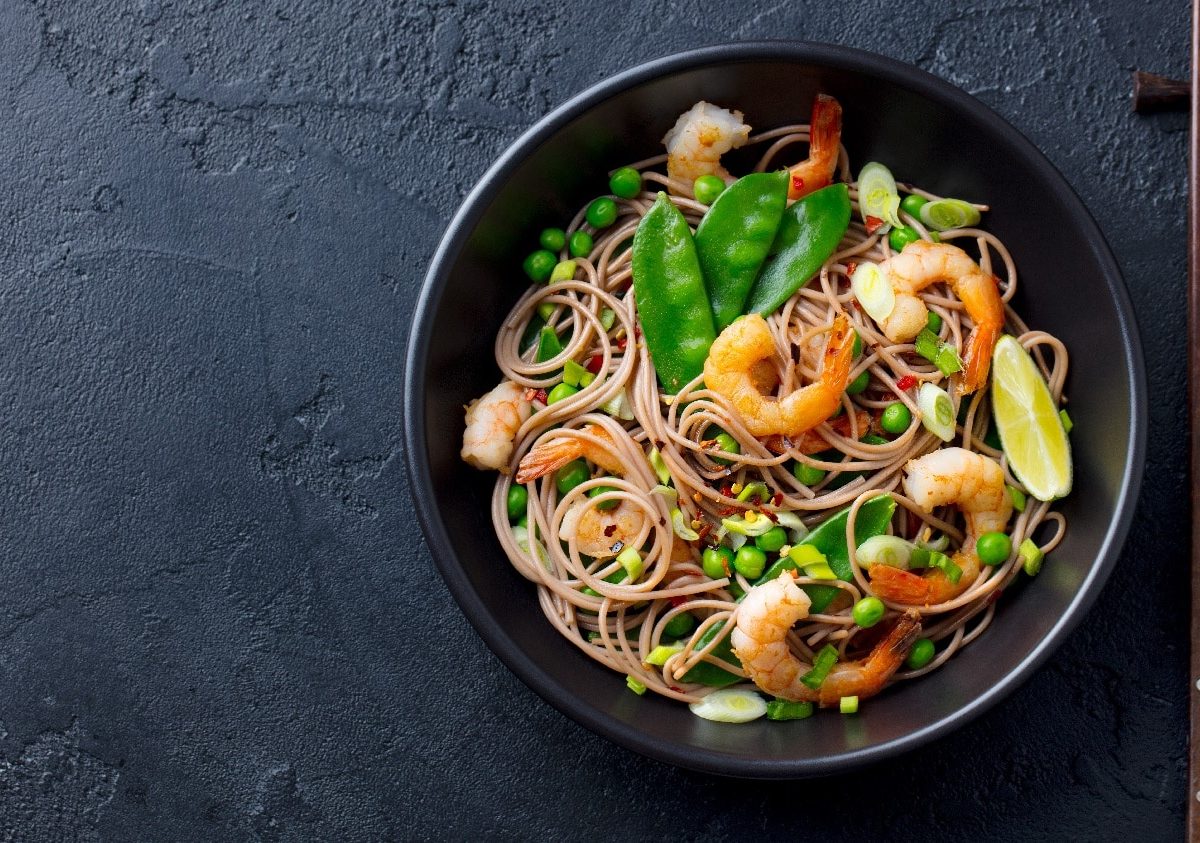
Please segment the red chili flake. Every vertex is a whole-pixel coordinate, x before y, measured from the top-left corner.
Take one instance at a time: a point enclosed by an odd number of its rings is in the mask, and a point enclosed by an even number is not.
[[[672,685],[667,686],[673,691],[677,693],[682,693],[682,688]]]
[[[776,492],[772,499],[772,504],[777,507],[781,505],[783,501],[784,496],[782,492]]]
[[[733,495],[732,486],[729,484],[725,484],[721,486],[720,491],[721,494],[726,497],[732,497]]]
[[[764,516],[773,523],[778,523],[778,516],[774,512],[767,510],[762,510],[760,514]]]
[[[791,183],[792,185],[792,192],[797,193],[803,190],[805,183],[802,177],[793,175]]]
[[[871,234],[883,224],[883,220],[880,218],[868,215],[864,220],[867,233]]]
[[[723,506],[718,508],[718,514],[725,518],[739,513],[742,511],[740,508],[731,506]]]
[[[913,376],[909,375],[905,375],[898,380],[896,385],[899,392],[904,392],[916,386],[918,380]]]
[[[641,337],[642,333],[640,328],[640,324],[635,324],[634,329],[635,338]]]
[[[586,367],[588,371],[594,374],[599,374],[603,365],[603,355],[598,354],[592,356]]]
[[[713,529],[712,524],[706,522],[698,531],[698,540],[702,542],[705,541]]]
[[[676,608],[685,604],[689,598],[684,595],[676,595],[668,598],[672,606]]]
[[[852,276],[855,272],[857,268],[857,262],[851,261],[846,264],[846,272],[847,276]]]
[[[544,404],[547,403],[548,397],[547,391],[543,388],[536,391],[534,398],[538,401]]]
[[[627,337],[621,337],[617,342],[617,346],[620,351],[625,351],[627,346]]]
[[[615,524],[610,524],[604,528],[604,535],[607,537],[611,537],[615,533],[617,525]]]

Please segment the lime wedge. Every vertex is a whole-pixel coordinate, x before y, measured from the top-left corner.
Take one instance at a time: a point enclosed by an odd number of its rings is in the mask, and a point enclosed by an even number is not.
[[[993,354],[991,395],[994,415],[1003,448],[1013,471],[1035,498],[1046,501],[1062,498],[1070,492],[1072,483],[1072,465],[1069,441],[1056,405],[1034,361],[1014,337],[1005,334],[997,343]]]
[[[919,217],[925,225],[939,231],[976,225],[981,221],[980,211],[969,203],[956,199],[942,199],[928,202],[920,208]]]

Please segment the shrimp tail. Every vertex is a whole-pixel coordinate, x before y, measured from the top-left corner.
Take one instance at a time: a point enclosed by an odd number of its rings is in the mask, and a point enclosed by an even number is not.
[[[831,444],[814,428],[802,434],[797,441],[787,440],[781,435],[772,435],[763,440],[764,446],[773,453],[782,454],[788,450],[789,444],[802,454],[811,455],[830,449]],[[844,437],[852,437],[852,419],[859,438],[870,432],[872,420],[869,413],[859,410],[853,416],[845,414],[829,420],[828,424],[832,431]]]
[[[919,613],[913,610],[908,610],[898,618],[894,627],[873,651],[867,660],[868,672],[876,675],[883,674],[889,677],[897,670],[922,632],[921,619]]]
[[[931,581],[925,577],[896,567],[881,564],[871,565],[868,571],[872,590],[878,596],[894,602],[912,605],[925,605],[931,602]]]
[[[968,341],[964,363],[964,376],[959,387],[960,394],[965,395],[975,392],[986,384],[995,345],[1000,335],[1002,325],[989,322],[975,326]]]
[[[606,448],[598,447],[583,439],[559,437],[536,446],[522,458],[514,481],[519,484],[528,483],[556,470],[581,457],[585,457],[610,473],[623,474],[625,470]],[[590,424],[582,428],[582,432],[611,444],[613,440],[600,425]]]
[[[879,693],[899,668],[922,631],[920,614],[913,610],[908,610],[898,618],[890,631],[875,646],[867,657],[860,663],[841,672],[836,668],[816,693],[817,700],[822,707],[830,707],[838,704],[842,697],[854,695],[861,699],[870,697]]]
[[[817,94],[813,102],[810,124],[810,154],[807,160],[792,168],[789,199],[797,199],[831,184],[838,159],[842,120],[842,108],[836,99],[825,94]]]

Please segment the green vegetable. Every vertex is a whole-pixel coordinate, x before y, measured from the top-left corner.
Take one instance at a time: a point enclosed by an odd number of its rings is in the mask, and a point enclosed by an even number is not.
[[[709,174],[698,177],[693,184],[694,199],[702,204],[711,206],[726,188],[724,180],[717,176]]]
[[[912,543],[898,537],[889,535],[877,535],[858,545],[856,549],[856,556],[860,566],[868,567],[879,564],[906,570],[910,567],[910,560],[916,547]]]
[[[667,622],[663,630],[664,634],[673,638],[681,638],[691,633],[695,628],[697,624],[696,619],[691,613],[684,612],[677,615]]]
[[[583,385],[582,381],[592,374],[573,360],[569,360],[564,363],[563,378],[563,382],[572,387],[579,387]]]
[[[831,669],[837,661],[838,653],[836,648],[830,644],[826,644],[816,655],[811,670],[801,677],[801,682],[812,690],[818,690],[822,685]]]
[[[898,210],[900,206],[900,199],[894,178],[886,166],[878,162],[867,162],[860,171],[857,183],[860,211],[865,222],[868,217],[873,217],[891,226],[900,226],[901,222],[898,216]]]
[[[802,197],[785,210],[772,249],[774,256],[765,263],[750,292],[746,307],[746,311],[766,315],[777,309],[798,289],[811,279],[837,247],[849,224],[851,212],[848,190],[845,184],[835,184]]]
[[[875,263],[864,261],[858,265],[851,277],[851,289],[858,303],[867,314],[877,321],[881,321],[890,316],[894,309],[896,296],[891,281]]]
[[[797,461],[793,463],[792,470],[793,476],[801,483],[807,486],[814,486],[826,477],[826,471],[804,463]]]
[[[942,199],[928,202],[920,208],[919,216],[923,224],[935,230],[940,231],[977,225],[981,219],[980,212],[973,206],[961,200],[955,199]]]
[[[682,214],[663,192],[659,193],[654,205],[641,221],[634,238],[632,262],[634,291],[643,334],[660,380],[667,392],[674,394],[685,384],[701,374],[708,351],[715,338],[711,312],[690,230]]]
[[[983,564],[990,566],[1000,565],[1008,559],[1011,551],[1011,540],[1009,536],[1001,532],[992,531],[983,534],[977,539],[976,552]]]
[[[844,696],[839,699],[839,710],[841,714],[852,714],[857,713],[859,706],[859,698],[856,694],[852,696]]]
[[[935,362],[939,350],[940,344],[937,336],[927,328],[921,330],[914,341],[914,346],[916,353],[930,362]]]
[[[935,646],[931,640],[926,638],[922,638],[917,640],[913,645],[905,661],[906,666],[915,670],[924,667],[931,662],[935,654]]]
[[[907,194],[901,201],[900,206],[900,210],[914,217],[919,219],[920,209],[929,201],[923,197],[915,194]]]
[[[868,596],[857,601],[852,610],[852,616],[856,624],[863,628],[870,628],[881,620],[885,611],[884,605],[878,597]]]
[[[824,521],[791,549],[794,554],[799,547],[812,546],[822,553],[839,580],[853,581],[853,572],[846,543],[846,527],[849,510],[848,506]],[[897,505],[891,495],[883,494],[868,500],[860,507],[855,520],[855,542],[860,546],[868,540],[885,532]],[[810,613],[821,613],[841,591],[833,586],[802,585],[812,601]],[[785,570],[796,570],[798,564],[789,556],[772,564],[755,584],[772,580]]]
[[[852,348],[852,357],[857,358],[861,355],[863,347],[861,336],[855,330]]]
[[[536,362],[545,362],[552,359],[562,353],[563,347],[554,328],[548,325],[541,328],[536,356]]]
[[[826,556],[811,545],[799,544],[790,548],[787,557],[791,562],[807,576],[814,579],[831,580],[838,579],[837,575],[829,565]]]
[[[662,667],[670,657],[682,651],[684,647],[683,641],[678,641],[670,645],[659,645],[653,648],[645,660],[645,664],[652,666]]]
[[[735,498],[740,502],[745,502],[753,498],[757,498],[760,502],[770,499],[769,489],[766,484],[760,481],[755,481],[745,485]]]
[[[547,283],[552,284],[573,279],[577,266],[575,259],[568,259],[557,263],[551,273]]]
[[[755,538],[755,544],[759,549],[768,553],[778,552],[788,541],[787,531],[783,527],[775,526],[762,535]]]
[[[1025,538],[1019,547],[1019,558],[1022,563],[1023,569],[1028,576],[1035,576],[1040,572],[1043,562],[1045,554],[1035,542],[1029,538]]]
[[[699,539],[698,533],[689,526],[681,509],[677,507],[671,510],[671,515],[673,531],[677,536],[685,541],[695,541]]]
[[[606,307],[601,310],[599,318],[602,326],[606,332],[611,330],[615,323],[616,315],[612,309]]]
[[[917,230],[909,226],[901,226],[892,229],[889,233],[888,238],[891,249],[896,252],[901,252],[909,244],[917,241],[921,239]]]
[[[577,486],[589,479],[590,471],[585,461],[577,459],[560,468],[555,475],[557,489],[560,495],[565,495]]]
[[[646,694],[647,687],[633,676],[627,676],[626,684],[629,689],[640,696]]]
[[[929,567],[934,567],[940,569],[944,574],[951,584],[957,584],[961,578],[962,572],[961,568],[946,555],[936,551],[930,553],[929,562]]]
[[[934,360],[935,365],[943,374],[948,376],[962,370],[963,366],[961,359],[958,354],[956,349],[950,344],[942,344],[939,348]]]
[[[753,580],[761,576],[766,564],[766,554],[758,546],[747,544],[739,548],[735,555],[734,564],[734,569],[749,580]]]
[[[525,486],[521,485],[511,485],[508,491],[506,499],[506,504],[507,510],[510,520],[514,520],[527,515],[528,492]]]
[[[869,370],[864,370],[847,385],[845,392],[851,395],[858,395],[865,391],[869,384],[870,380],[870,374]]]
[[[740,444],[736,439],[726,432],[722,431],[713,437],[719,450],[731,454],[740,454]],[[729,465],[731,461],[725,458],[713,456],[712,459],[719,464],[725,465]]]
[[[577,394],[579,390],[565,383],[560,383],[553,388],[549,393],[547,397],[547,405],[551,405]]]
[[[1022,491],[1010,485],[1006,487],[1014,508],[1019,512],[1024,512],[1027,501],[1026,495]]]
[[[767,703],[756,693],[748,689],[723,689],[710,693],[700,700],[689,705],[690,710],[699,717],[717,722],[736,723],[748,722],[767,714]]]
[[[606,493],[619,491],[612,486],[599,486],[591,489],[586,493],[589,498],[594,498]],[[614,498],[602,501],[595,506],[600,510],[610,510],[619,505],[620,501]]]
[[[943,324],[943,319],[938,313],[930,309],[927,314],[927,327],[935,336],[940,334]]]
[[[739,179],[721,193],[701,221],[695,233],[695,244],[714,319],[715,329],[718,333],[745,312],[744,305],[779,228],[786,204],[789,177],[786,170],[772,173],[754,173]]]
[[[1073,428],[1073,422],[1066,409],[1059,410],[1059,416],[1063,426],[1065,433],[1070,434]]]
[[[702,568],[705,575],[713,579],[720,579],[730,576],[734,559],[734,555],[732,550],[724,546],[715,548],[711,547],[705,548],[702,554]]]
[[[903,402],[898,401],[886,406],[880,418],[880,425],[887,433],[900,434],[906,431],[910,425],[912,420],[911,412]]]
[[[546,228],[541,233],[539,237],[539,241],[542,248],[553,253],[561,252],[566,243],[566,236],[563,230],[558,228]]]
[[[648,460],[661,484],[668,485],[672,482],[672,478],[663,458],[657,447],[652,447],[648,455]]]
[[[946,391],[928,382],[923,382],[919,388],[917,402],[921,417],[922,424],[944,442],[949,442],[953,439],[955,432],[954,408],[951,399]]]
[[[799,702],[777,699],[767,704],[767,716],[768,720],[780,721],[804,719],[812,716],[814,712],[814,705],[810,702]]]
[[[600,197],[590,203],[585,212],[585,218],[589,224],[598,229],[606,228],[614,223],[618,214],[616,203],[608,197]]]
[[[627,578],[627,572],[623,569],[618,569],[617,571],[603,578],[603,581],[612,584],[619,584],[625,582]],[[594,597],[601,597],[602,595],[597,591],[589,587],[584,587],[581,591],[585,594]]]
[[[568,242],[568,251],[572,257],[580,258],[584,258],[589,256],[593,248],[593,239],[590,234],[582,230],[578,230],[571,235]]]
[[[609,183],[610,191],[616,196],[627,199],[632,199],[640,193],[642,188],[642,178],[638,170],[630,167],[621,167],[610,176]]]
[[[548,279],[557,261],[556,257],[550,250],[540,249],[530,254],[525,260],[523,264],[524,271],[531,280],[540,283]]]
[[[635,581],[640,577],[644,570],[644,563],[640,553],[637,549],[631,546],[627,546],[620,551],[616,558],[617,563],[624,569],[628,577],[631,582]]]

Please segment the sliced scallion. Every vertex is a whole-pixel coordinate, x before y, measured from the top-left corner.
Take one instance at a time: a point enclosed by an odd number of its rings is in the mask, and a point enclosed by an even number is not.
[[[628,545],[617,555],[616,560],[622,567],[627,575],[630,582],[634,582],[640,577],[644,570],[644,563],[641,555],[637,549]]]
[[[607,331],[611,330],[615,323],[616,315],[612,309],[606,307],[601,310],[599,318],[602,326]]]
[[[569,360],[564,364],[563,375],[563,382],[573,387],[580,387],[582,379],[591,374],[588,371],[573,360]]]
[[[887,535],[879,535],[868,539],[857,547],[855,556],[860,565],[867,567],[877,564],[907,570],[914,548],[913,544],[898,537]]]
[[[816,655],[812,669],[801,677],[801,682],[810,689],[817,690],[821,687],[831,669],[837,661],[838,653],[837,649],[831,644],[826,644]]]
[[[976,225],[981,221],[980,211],[967,202],[957,199],[941,199],[928,202],[920,208],[919,216],[923,224],[937,231],[942,231]]]
[[[744,688],[727,688],[713,691],[700,700],[688,705],[693,714],[706,720],[729,723],[746,723],[766,715],[768,706],[765,700],[755,692]]]
[[[679,508],[674,508],[671,513],[672,523],[673,530],[677,536],[685,541],[695,541],[699,539],[698,533],[688,524],[684,515]]]
[[[858,181],[858,193],[860,209],[865,221],[866,217],[874,217],[882,221],[888,226],[898,226],[902,225],[898,215],[900,199],[894,178],[888,168],[879,162],[868,162],[860,171]]]
[[[1061,409],[1059,412],[1059,416],[1063,425],[1064,431],[1068,434],[1070,434],[1073,428],[1073,422],[1066,409]]]
[[[684,648],[684,644],[681,640],[671,645],[659,645],[653,648],[645,660],[644,664],[651,666],[662,667],[671,656],[681,652]]]
[[[855,695],[853,696],[844,696],[839,699],[839,711],[843,714],[852,714],[857,713],[859,706],[859,697]]]
[[[1013,486],[1009,485],[1006,487],[1013,506],[1019,512],[1024,512],[1026,507],[1027,499],[1026,495],[1020,490]]]
[[[814,712],[814,705],[810,702],[777,699],[767,703],[767,719],[778,721],[805,719],[812,716]]]
[[[645,694],[647,690],[647,687],[633,676],[627,676],[626,684],[629,689],[640,696]]]
[[[770,496],[769,490],[764,482],[757,482],[748,483],[737,496],[738,502],[744,502],[753,497],[757,497],[761,500],[767,500]]]
[[[895,293],[891,284],[875,263],[865,262],[857,267],[851,278],[851,289],[856,299],[862,307],[875,321],[879,322],[891,315],[895,305]]]
[[[672,480],[671,475],[660,452],[656,447],[652,447],[648,455],[648,459],[653,470],[661,483],[665,485],[670,485]]]
[[[955,433],[955,421],[953,404],[947,392],[931,383],[923,382],[918,390],[917,402],[923,426],[944,442],[951,442]]]
[[[1030,538],[1025,538],[1019,546],[1019,558],[1026,575],[1035,576],[1040,572],[1045,555],[1039,546]]]

